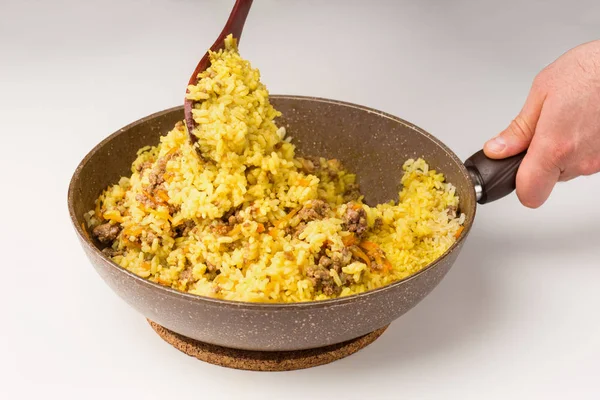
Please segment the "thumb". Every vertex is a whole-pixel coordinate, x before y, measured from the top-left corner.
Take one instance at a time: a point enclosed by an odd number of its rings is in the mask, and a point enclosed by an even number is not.
[[[515,119],[511,121],[510,125],[497,136],[484,144],[484,152],[489,158],[498,159],[509,157],[520,153],[528,148],[534,134],[538,120],[540,116],[545,97],[541,89],[534,85],[531,90],[525,103],[522,109]]]

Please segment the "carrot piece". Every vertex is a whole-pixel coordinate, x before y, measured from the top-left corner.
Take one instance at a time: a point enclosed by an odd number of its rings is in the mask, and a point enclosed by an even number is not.
[[[158,283],[164,286],[170,286],[169,282],[165,280],[163,280],[160,276],[157,280]]]
[[[385,259],[384,260],[384,272],[387,273],[391,271],[392,269],[392,265],[389,260]]]
[[[352,233],[348,235],[343,237],[342,240],[343,243],[345,247],[350,247],[356,244],[357,240],[355,235]]]
[[[464,226],[460,226],[458,230],[457,231],[454,236],[456,240],[460,236],[464,229]]]
[[[292,211],[283,217],[279,220],[275,222],[274,227],[278,227],[283,223],[289,221],[300,209],[299,208],[292,210]]]
[[[372,253],[376,252],[380,250],[379,246],[375,243],[370,241],[364,240],[360,242],[359,246],[367,251],[367,252]]]
[[[350,250],[352,254],[356,257],[360,258],[366,263],[369,268],[371,268],[371,261],[369,257],[359,248],[357,247],[355,247]]]
[[[138,249],[141,248],[141,244],[137,242],[133,242],[129,240],[129,237],[123,236],[122,239],[126,246],[131,247]]]
[[[173,176],[173,173],[169,172],[165,172],[162,176],[163,180],[167,182],[171,182],[170,181]]]
[[[372,256],[374,257],[377,264],[383,266],[384,264],[384,263],[381,256],[380,257],[379,253],[376,253]]]
[[[142,191],[143,195],[153,202],[155,203],[159,203],[148,191],[144,190]]]
[[[300,208],[297,208],[293,210],[289,213],[288,213],[286,217],[284,217],[284,219],[289,220],[299,211],[300,211]]]
[[[174,148],[173,148],[166,153],[162,158],[165,158],[173,156],[178,150],[175,146]]]
[[[367,251],[367,255],[375,259],[376,263],[384,267],[383,268],[384,272],[389,272],[392,268],[392,266],[385,256],[385,252],[374,242],[364,240],[358,245]]]
[[[141,234],[143,230],[144,229],[140,226],[135,227],[129,228],[123,231],[123,237],[127,238],[131,236],[137,236]]]
[[[263,224],[262,223],[258,223],[257,232],[260,233],[264,232],[265,230],[265,228]]]
[[[165,202],[168,202],[170,198],[169,197],[167,193],[163,190],[158,190],[156,193],[159,198]]]
[[[302,177],[299,181],[299,185],[305,187],[309,186],[309,181],[303,178]]]
[[[111,210],[106,212],[101,216],[106,220],[110,220],[118,223],[122,223],[123,221],[123,219],[119,212],[115,210]]]

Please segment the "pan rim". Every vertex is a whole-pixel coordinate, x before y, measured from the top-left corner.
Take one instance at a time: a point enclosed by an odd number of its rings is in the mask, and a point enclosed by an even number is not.
[[[165,295],[190,302],[197,302],[218,307],[233,307],[238,309],[262,311],[272,311],[294,309],[326,308],[340,306],[365,300],[382,292],[388,291],[418,277],[431,269],[435,268],[466,239],[471,230],[477,209],[477,202],[473,201],[474,205],[466,216],[463,230],[457,239],[442,255],[419,271],[405,278],[372,290],[339,298],[291,303],[266,303],[230,300],[218,299],[190,293],[183,292],[164,286],[141,277],[125,269],[104,255],[91,241],[78,223],[74,208],[75,186],[79,179],[80,172],[94,155],[117,136],[135,126],[165,114],[178,110],[183,111],[183,105],[179,105],[156,112],[139,119],[119,129],[101,141],[90,150],[78,164],[70,180],[67,196],[69,214],[71,222],[80,241],[86,249],[96,255],[118,273],[122,273],[131,278],[133,282],[161,292]],[[447,157],[458,165],[461,173],[467,181],[471,182],[470,176],[461,159],[447,146],[434,136],[418,126],[403,119],[379,110],[350,102],[311,96],[275,94],[269,96],[274,99],[300,100],[339,105],[373,113],[401,124],[432,141],[445,152]],[[469,195],[475,200],[475,189],[472,183]]]

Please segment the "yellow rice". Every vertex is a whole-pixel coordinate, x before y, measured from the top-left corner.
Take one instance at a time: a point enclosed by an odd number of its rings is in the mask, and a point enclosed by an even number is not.
[[[398,201],[370,207],[362,203],[362,196],[347,201],[356,192],[355,175],[345,171],[338,161],[321,159],[309,161],[297,157],[294,145],[273,121],[280,115],[270,104],[267,88],[260,82],[260,72],[239,56],[235,40],[228,37],[225,50],[211,54],[211,67],[200,75],[197,85],[189,87],[188,98],[196,101],[193,116],[199,127],[192,133],[199,139],[191,146],[185,125],[179,123],[154,146],[140,149],[128,176],[106,189],[98,199],[95,209],[85,215],[91,231],[102,225],[112,227],[119,233],[106,252],[120,266],[144,278],[181,291],[228,300],[259,302],[300,302],[346,296],[377,288],[414,274],[442,255],[454,243],[465,217],[455,213],[459,200],[454,187],[421,159],[406,161]],[[368,230],[361,236],[349,232],[345,217],[352,207],[365,209]],[[315,204],[314,200],[323,200],[331,207],[324,218],[302,220],[300,211]],[[341,253],[347,257],[340,269],[318,267],[322,256],[339,259]],[[315,271],[320,268],[329,275],[316,280]]]

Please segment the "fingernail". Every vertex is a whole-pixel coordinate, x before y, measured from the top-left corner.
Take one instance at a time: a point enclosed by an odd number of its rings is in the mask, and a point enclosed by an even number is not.
[[[499,152],[503,151],[506,147],[506,141],[500,136],[499,136],[487,142],[487,147],[490,151],[498,153]]]

